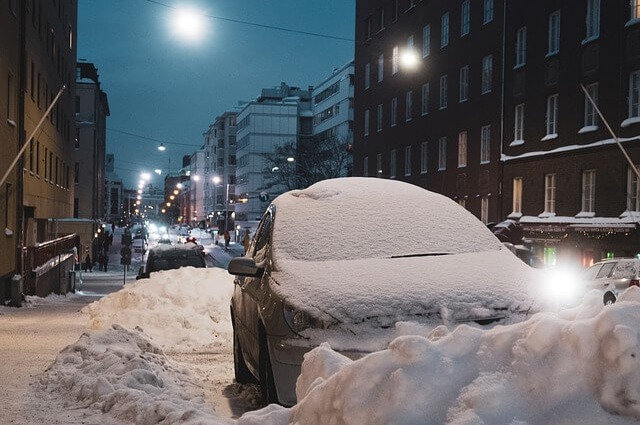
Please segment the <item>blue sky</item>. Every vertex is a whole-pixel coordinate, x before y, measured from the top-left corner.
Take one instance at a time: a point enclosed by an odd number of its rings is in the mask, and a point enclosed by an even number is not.
[[[217,115],[236,106],[238,101],[256,98],[262,88],[276,86],[283,82],[304,88],[318,83],[330,75],[333,68],[341,66],[354,58],[354,42],[264,28],[225,20],[235,20],[333,36],[352,40],[354,36],[355,14],[355,0],[150,0],[78,0],[78,59],[94,63],[98,70],[103,91],[107,93],[111,115],[107,120],[107,153],[115,154],[116,172],[131,186],[136,185],[140,171],[152,171],[156,168],[178,170],[183,155],[190,154],[203,144],[203,134]],[[206,37],[198,43],[190,43],[172,34],[170,27],[175,8],[183,5],[197,7],[205,13]],[[159,143],[144,138],[162,140],[168,148],[163,154],[155,148]],[[161,186],[161,179],[156,176],[154,183]]]

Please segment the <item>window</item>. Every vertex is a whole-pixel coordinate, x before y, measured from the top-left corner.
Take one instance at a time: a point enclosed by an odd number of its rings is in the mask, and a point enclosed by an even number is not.
[[[410,176],[411,174],[411,146],[407,146],[405,149],[405,176]]]
[[[442,48],[448,45],[449,41],[449,15],[450,14],[446,13],[441,17],[441,44],[440,42],[441,48]]]
[[[408,91],[406,94],[406,115],[405,117],[406,121],[411,121],[412,117],[412,91]]]
[[[368,157],[369,156],[365,156],[363,159],[363,175],[364,177],[368,177],[369,175],[368,162],[369,164]]]
[[[371,39],[372,29],[371,16],[367,16],[365,19],[364,25],[365,31],[365,40],[369,40]]]
[[[598,116],[594,105],[588,98],[590,97],[597,106],[598,102],[598,83],[587,85],[586,89],[589,96],[585,94],[584,119],[584,127],[593,127],[598,125]]]
[[[370,63],[367,63],[365,66],[365,90],[370,88]]]
[[[447,98],[448,86],[447,88],[448,82],[448,75],[444,75],[440,77],[440,109],[443,109],[447,107]]]
[[[382,54],[381,53],[378,57],[378,82],[382,82],[383,81],[384,71],[384,55]]]
[[[640,69],[639,71],[635,71],[630,74],[629,85],[629,118],[636,117],[640,117]]]
[[[395,178],[397,175],[396,156],[396,151],[395,149],[390,151],[390,178]]]
[[[558,10],[549,15],[548,42],[548,56],[559,52],[560,46],[560,10]]]
[[[516,60],[515,67],[525,66],[526,56],[526,27],[522,27],[517,31],[516,40]]]
[[[376,177],[382,177],[382,171],[383,173],[382,166],[382,156],[379,152],[376,157]]]
[[[488,125],[481,128],[481,136],[480,141],[481,139],[480,154],[480,164],[490,163],[490,145],[491,131],[491,127],[492,126]]]
[[[446,168],[446,148],[447,142],[446,137],[442,137],[439,139],[438,150],[438,170],[445,170]]]
[[[640,0],[630,0],[630,19],[640,19]]]
[[[407,37],[407,49],[408,51],[412,51],[414,47],[414,37],[415,36],[411,35]]]
[[[554,94],[547,98],[546,124],[547,136],[553,136],[557,135],[558,104],[558,95]]]
[[[465,198],[461,198],[457,200],[457,203],[461,206],[466,209],[466,200]]]
[[[398,72],[399,56],[399,49],[397,45],[393,47],[392,54],[392,74],[396,74]]]
[[[420,171],[421,169],[421,174],[423,174],[427,173],[428,167],[428,161],[427,163],[428,155],[427,157],[428,142],[422,142],[421,145],[421,164]]]
[[[393,97],[391,103],[391,125],[392,127],[397,125],[397,97]]]
[[[483,23],[486,24],[492,21],[493,20],[494,10],[494,4],[493,0],[484,0],[484,18]]]
[[[377,108],[377,127],[376,125],[377,132],[381,132],[382,131],[383,115],[383,105],[381,104],[379,104]]]
[[[492,55],[489,55],[482,58],[482,92],[483,94],[491,92],[492,86]]]
[[[379,14],[379,31],[381,31],[385,29],[385,12],[384,7],[381,7],[380,6],[378,16]]]
[[[423,27],[423,33],[422,31],[423,37],[422,54],[423,58],[429,56],[430,52],[430,44],[431,32],[430,25],[427,25]]]
[[[41,74],[42,73],[38,72],[37,77],[37,104],[38,108],[41,108]]]
[[[514,213],[522,213],[522,186],[523,181],[522,177],[515,177],[513,180],[512,208]]]
[[[392,5],[392,21],[395,22],[398,18],[398,4],[399,0],[393,0]]]
[[[37,141],[36,144],[36,162],[35,166],[36,170],[36,175],[38,175],[39,177],[40,171],[40,141]]]
[[[461,5],[461,37],[469,34],[470,30],[470,0],[465,0]]]
[[[430,91],[429,83],[425,83],[422,87],[422,95],[421,110],[421,114],[424,115],[428,114],[428,109],[429,89]]]
[[[586,40],[593,39],[599,37],[600,21],[600,0],[587,0],[586,25]]]
[[[35,63],[31,61],[30,76],[30,92],[32,101],[35,101],[36,87],[35,85],[36,81]]]
[[[364,121],[364,136],[368,136],[369,134],[369,119],[370,119],[369,115],[369,110],[365,110]]]
[[[555,213],[556,188],[556,174],[545,174],[545,198],[544,213]]]
[[[487,224],[489,220],[489,199],[487,195],[481,197],[481,214],[480,218],[482,222],[482,223]]]
[[[465,66],[460,69],[460,77],[459,98],[459,102],[463,102],[468,100],[469,90],[469,66]]]
[[[515,107],[514,131],[514,141],[520,141],[524,140],[523,136],[524,114],[524,104],[520,104]]]
[[[10,0],[9,5],[10,5],[10,9],[13,15],[16,16],[17,16],[17,0]]]
[[[627,211],[640,211],[640,198],[639,193],[640,189],[640,185],[638,185],[638,177],[636,173],[632,167],[628,167],[627,178]],[[640,165],[635,165],[636,169],[640,169]]]
[[[596,170],[587,170],[583,171],[582,180],[582,212],[595,212],[595,186]]]
[[[467,133],[468,132],[464,131],[459,133],[458,140],[458,168],[466,167],[467,163]]]

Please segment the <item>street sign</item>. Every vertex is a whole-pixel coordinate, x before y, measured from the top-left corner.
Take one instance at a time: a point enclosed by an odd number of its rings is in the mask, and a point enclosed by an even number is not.
[[[263,191],[264,192],[260,192],[259,196],[259,200],[263,202],[264,202],[268,201],[269,197],[269,195],[268,193]]]
[[[127,266],[131,264],[131,248],[127,246],[123,246],[121,249],[121,264],[123,265],[127,265]]]

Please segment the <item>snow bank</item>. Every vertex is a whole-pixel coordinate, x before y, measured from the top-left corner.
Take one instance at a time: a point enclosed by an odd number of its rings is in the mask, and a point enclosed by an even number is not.
[[[217,268],[198,268],[186,267],[182,269],[154,272],[149,279],[142,279],[85,307],[82,311],[90,315],[90,329],[107,329],[116,324],[128,329],[139,329],[156,345],[166,350],[177,351],[187,351],[209,345],[218,346],[228,346],[232,341],[232,327],[230,321],[229,304],[233,288],[233,277],[224,270]]]

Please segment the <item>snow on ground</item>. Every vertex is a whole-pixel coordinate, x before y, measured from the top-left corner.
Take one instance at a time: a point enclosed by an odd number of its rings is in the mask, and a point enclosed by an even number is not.
[[[352,362],[325,344],[307,354],[297,386],[298,404],[290,409],[273,405],[245,414],[234,422],[214,410],[218,407],[205,400],[196,375],[182,364],[162,354],[168,350],[204,352],[210,347],[233,350],[228,312],[232,278],[223,269],[183,269],[157,273],[85,307],[92,329],[63,351],[40,379],[43,396],[60,399],[71,409],[86,409],[87,419],[109,416],[126,423],[149,424],[215,424],[235,423],[239,425],[332,424],[444,424],[453,425],[632,424],[640,420],[640,339],[637,325],[640,321],[640,288],[629,288],[614,306],[603,307],[598,292],[589,293],[579,307],[554,313],[538,313],[526,322],[485,330],[462,325],[449,332],[444,326],[422,335],[418,326],[414,335],[406,334],[395,339],[387,348]],[[408,323],[402,329],[413,329]]]

